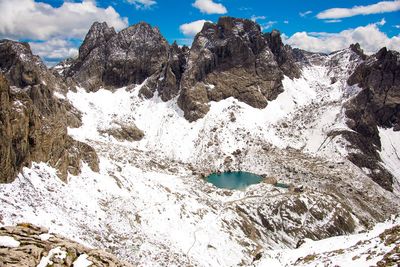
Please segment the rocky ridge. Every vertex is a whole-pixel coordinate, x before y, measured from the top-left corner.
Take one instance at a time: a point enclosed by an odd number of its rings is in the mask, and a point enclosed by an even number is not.
[[[378,153],[381,149],[381,143],[378,130],[378,127],[387,128],[392,128],[396,131],[400,131],[400,54],[395,51],[389,51],[385,48],[383,48],[375,54],[368,57],[364,56],[365,61],[356,68],[353,74],[349,77],[348,84],[353,85],[357,84],[362,90],[352,99],[345,105],[346,111],[346,115],[348,119],[347,124],[354,132],[346,132],[345,136],[359,152],[350,154],[349,159],[354,163],[361,168],[367,168],[374,171],[370,174],[371,178],[384,188],[391,191],[393,190],[393,175],[389,172],[380,164],[381,160]],[[356,49],[362,53],[359,45]]]
[[[290,46],[283,45],[279,32],[275,31],[268,34],[262,33],[259,25],[249,20],[239,19],[228,17],[221,17],[217,24],[206,23],[203,28],[196,36],[191,48],[183,47],[178,47],[176,43],[169,45],[157,28],[153,28],[146,23],[141,22],[117,33],[105,23],[94,23],[79,50],[79,56],[62,75],[71,78],[88,90],[96,90],[101,87],[116,88],[133,84],[139,84],[148,79],[140,92],[145,98],[151,98],[156,91],[163,101],[167,101],[179,95],[179,104],[189,122],[202,118],[209,111],[208,102],[217,101],[230,97],[234,97],[256,108],[264,108],[270,100],[275,99],[282,90],[282,80],[284,74],[292,78],[299,77],[301,68],[295,63]]]
[[[66,88],[62,81],[51,73],[37,56],[33,56],[28,44],[4,40],[0,44],[0,84],[1,110],[0,117],[1,121],[0,132],[2,145],[0,152],[0,182],[12,182],[23,166],[29,166],[32,161],[40,162],[41,161],[48,162],[59,170],[60,177],[66,182],[68,173],[78,174],[81,166],[81,159],[88,163],[94,170],[98,170],[98,159],[95,151],[89,146],[73,139],[67,134],[67,126],[76,127],[81,126],[80,114],[64,97],[58,98],[54,94],[62,95]]]

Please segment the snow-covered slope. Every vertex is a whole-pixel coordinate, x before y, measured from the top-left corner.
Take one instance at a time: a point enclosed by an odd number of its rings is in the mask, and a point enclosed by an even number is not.
[[[346,83],[347,76],[359,62],[348,49],[326,56],[321,55],[315,63],[303,66],[302,78],[292,80],[286,77],[283,81],[284,91],[264,109],[257,109],[231,98],[218,102],[211,102],[210,110],[203,118],[191,123],[184,118],[174,99],[164,103],[157,95],[150,99],[142,99],[138,94],[142,85],[121,88],[114,91],[101,89],[96,92],[86,92],[82,87],[66,96],[76,108],[82,112],[82,127],[68,129],[68,133],[76,139],[90,144],[100,156],[100,170],[97,174],[84,165],[80,176],[69,176],[69,182],[65,184],[58,179],[56,171],[43,162],[24,169],[13,184],[0,185],[2,209],[1,224],[11,224],[26,221],[43,226],[88,245],[107,249],[124,259],[141,266],[197,266],[225,266],[252,265],[259,253],[265,251],[274,258],[272,250],[294,248],[299,240],[306,238],[318,239],[365,230],[369,226],[399,212],[398,195],[385,191],[366,176],[365,172],[346,160],[346,141],[330,133],[347,129],[342,105],[359,91],[358,87],[348,87]],[[205,182],[200,176],[216,170],[234,170],[238,169],[275,177],[282,182],[305,186],[304,193],[297,193],[263,183],[251,186],[243,191],[221,190]],[[144,139],[135,142],[119,141],[103,132],[122,124],[134,124],[144,132]],[[396,133],[381,129],[383,140],[382,160],[396,174],[396,153],[386,144],[394,144]],[[314,248],[306,244],[299,256],[305,255]],[[289,264],[294,258],[288,258],[278,264]],[[269,258],[263,258],[260,264],[268,262]]]
[[[381,141],[382,148],[380,152],[380,156],[382,160],[383,164],[391,173],[395,177],[394,186],[394,190],[400,195],[400,131],[395,132],[391,129],[387,129],[379,128],[379,133]]]
[[[290,250],[281,250],[265,251],[261,259],[255,262],[255,266],[267,266],[271,267],[290,266],[352,266],[356,267],[373,266],[397,266],[400,261],[400,255],[398,250],[400,247],[400,217],[394,217],[385,222],[377,224],[374,228],[369,231],[355,235],[334,237],[318,241],[306,240],[299,248]]]

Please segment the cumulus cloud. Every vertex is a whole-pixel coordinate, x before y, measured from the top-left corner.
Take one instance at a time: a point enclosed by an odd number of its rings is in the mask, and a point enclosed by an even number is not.
[[[367,54],[371,54],[374,53],[383,47],[399,51],[400,49],[400,35],[389,37],[379,29],[379,26],[384,24],[384,19],[382,21],[372,24],[342,31],[338,33],[312,32],[298,32],[294,34],[289,38],[285,37],[284,42],[294,47],[297,47],[308,51],[328,53],[348,47],[352,44],[358,42]]]
[[[155,0],[128,0],[126,1],[134,5],[135,5],[136,9],[144,9],[149,8],[157,3]]]
[[[47,41],[37,41],[29,42],[33,53],[39,56],[44,59],[47,65],[53,65],[65,58],[72,57],[76,57],[78,54],[78,50],[73,42],[68,40],[60,39],[51,39]]]
[[[223,14],[227,13],[227,10],[225,6],[220,3],[216,3],[212,1],[214,0],[196,0],[192,5],[203,13],[210,14]]]
[[[301,12],[298,14],[302,17],[305,17],[313,12],[311,10],[307,10],[309,11]]]
[[[187,36],[193,36],[200,32],[205,22],[210,22],[212,21],[202,20],[198,20],[189,23],[181,24],[179,28],[182,33]]]
[[[52,38],[83,38],[94,21],[105,21],[111,26],[118,30],[128,26],[128,18],[123,18],[110,6],[106,8],[97,7],[95,0],[84,0],[81,2],[65,2],[59,7],[53,7],[47,3],[36,2],[33,0],[22,0],[14,1],[0,0],[0,8],[1,12],[0,21],[0,36],[14,39],[18,39],[22,38],[26,39],[45,40]]]
[[[317,14],[317,18],[322,19],[337,19],[350,17],[360,15],[365,15],[392,12],[400,10],[400,0],[394,1],[382,1],[375,4],[363,6],[355,6],[351,8],[333,8],[325,10]]]

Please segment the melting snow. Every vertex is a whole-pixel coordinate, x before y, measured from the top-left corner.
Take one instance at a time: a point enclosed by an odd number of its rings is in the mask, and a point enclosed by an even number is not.
[[[93,263],[87,259],[88,257],[88,255],[86,254],[81,254],[73,263],[73,267],[87,267],[92,265]]]
[[[55,248],[54,248],[49,251],[47,256],[41,258],[41,260],[37,266],[38,267],[43,267],[52,266],[54,262],[52,260],[53,257],[60,259],[65,259],[66,255],[67,257],[67,252],[62,250],[61,251],[61,247],[57,247]]]
[[[20,246],[20,242],[14,239],[13,237],[9,236],[0,236],[0,247],[4,247],[15,248]]]

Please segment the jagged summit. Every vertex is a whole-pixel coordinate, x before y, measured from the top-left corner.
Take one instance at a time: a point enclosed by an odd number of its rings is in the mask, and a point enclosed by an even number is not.
[[[101,46],[102,43],[106,43],[109,39],[115,35],[116,33],[113,27],[108,27],[107,23],[105,22],[101,23],[97,22],[95,22],[91,27],[79,49],[79,58],[81,61],[85,60],[85,59],[91,51],[97,47]]]
[[[253,106],[259,108],[265,107],[268,101],[274,99],[281,91],[281,81],[284,75],[291,77],[299,77],[299,68],[294,61],[291,48],[283,45],[279,32],[274,32],[270,34],[263,34],[258,24],[250,20],[227,17],[221,17],[216,24],[206,22],[202,30],[197,34],[190,49],[186,47],[179,48],[176,44],[169,45],[157,28],[143,22],[131,26],[117,33],[105,23],[94,22],[79,50],[79,58],[73,61],[70,67],[62,72],[65,78],[70,78],[88,90],[97,90],[101,87],[116,88],[133,84],[139,84],[148,79],[140,93],[147,98],[152,97],[156,91],[165,102],[179,95],[179,105],[183,110],[187,119],[191,121],[201,118],[208,112],[208,101],[218,101],[232,96]],[[219,83],[213,79],[220,75],[228,75],[225,83]],[[235,76],[245,75],[244,80],[250,80],[239,84]],[[207,83],[214,87],[213,92],[205,90]],[[247,69],[241,74],[237,72],[239,68]],[[258,87],[263,88],[261,93]]]

